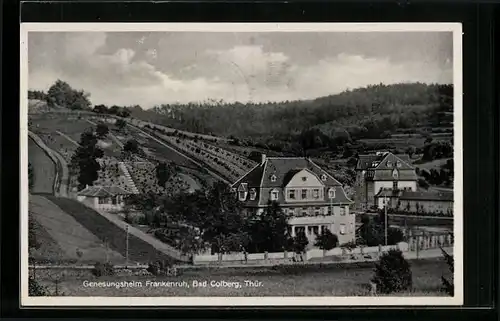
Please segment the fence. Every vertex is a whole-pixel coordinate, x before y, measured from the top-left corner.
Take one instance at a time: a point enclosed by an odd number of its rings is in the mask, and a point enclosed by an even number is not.
[[[358,247],[351,249],[340,247],[335,248],[331,250],[313,249],[306,251],[303,255],[299,256],[299,260],[309,260],[317,258],[346,258],[372,256],[377,256],[391,249],[398,249],[404,252],[416,252],[452,246],[454,241],[452,233],[427,233],[418,235],[412,234],[408,235],[407,242],[401,242],[396,245],[388,246]],[[297,256],[294,252],[279,252],[277,253],[259,253],[251,254],[237,253],[209,255],[194,255],[193,262],[195,265],[221,263],[238,263],[245,262],[254,264],[267,263],[280,263],[288,261]]]

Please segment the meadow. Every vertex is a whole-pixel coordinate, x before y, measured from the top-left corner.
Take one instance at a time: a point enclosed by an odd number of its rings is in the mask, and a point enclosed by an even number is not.
[[[112,277],[104,277],[92,279],[86,277],[61,279],[58,283],[58,289],[66,296],[142,297],[163,296],[301,296],[369,296],[369,284],[373,275],[374,263],[352,264],[321,265],[301,266],[281,266],[246,269],[242,268],[234,269],[195,269],[184,271],[181,276],[173,277],[146,277],[142,276]],[[441,275],[449,276],[448,267],[442,258],[410,261],[413,281],[413,289],[393,295],[397,296],[447,296],[441,289]],[[83,281],[112,281],[116,282],[125,281],[129,282],[134,281],[142,283],[142,287],[87,287],[83,286]],[[146,285],[146,281],[186,281],[187,287],[155,287]],[[53,291],[55,285],[49,278],[40,282]],[[207,281],[207,287],[193,287],[193,281],[203,282]],[[233,287],[226,287],[216,286],[222,282],[232,283]],[[260,286],[251,286],[244,281],[260,282]]]

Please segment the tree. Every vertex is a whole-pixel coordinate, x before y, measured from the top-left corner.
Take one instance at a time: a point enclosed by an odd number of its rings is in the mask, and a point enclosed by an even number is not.
[[[109,113],[111,114],[116,115],[120,112],[120,108],[121,107],[114,105],[109,108]]]
[[[29,189],[30,191],[33,187],[34,183],[34,172],[33,167],[30,161],[28,164],[28,175]]]
[[[409,262],[404,258],[403,253],[399,250],[392,249],[385,253],[381,256],[379,261],[376,265],[375,270],[375,274],[372,280],[372,282],[376,284],[378,292],[386,294],[407,290],[412,287],[412,274]]]
[[[139,153],[139,145],[137,141],[133,139],[130,139],[129,141],[128,139],[123,148],[124,151],[130,153]]]
[[[164,187],[169,180],[175,173],[175,167],[170,163],[161,162],[155,167],[156,176],[158,183],[159,186]]]
[[[454,284],[453,280],[454,266],[454,261],[453,256],[449,255],[442,247],[441,249],[442,253],[445,260],[449,268],[449,270],[452,274],[452,278],[448,279],[443,276],[441,277],[443,286],[443,290],[449,295],[453,296],[454,294]]]
[[[126,127],[127,123],[122,119],[118,119],[115,124],[117,128],[118,127],[121,131],[122,130]]]
[[[324,229],[321,233],[321,234],[317,236],[316,241],[314,245],[324,250],[330,250],[334,248],[338,245],[338,239],[337,235],[333,234],[329,229]]]
[[[61,80],[57,80],[49,89],[47,93],[47,103],[49,107],[61,107],[80,110],[86,109],[90,108],[91,104],[88,98],[89,94],[83,91],[79,91],[75,90],[67,83]]]
[[[105,114],[109,113],[108,109],[105,105],[101,104],[99,105],[94,106],[93,111],[93,112],[101,114]]]
[[[102,139],[103,138],[109,133],[109,129],[107,125],[102,123],[98,123],[96,127],[96,135],[97,137]]]
[[[97,138],[91,130],[86,130],[81,135],[79,146],[73,155],[71,160],[72,166],[78,168],[78,175],[79,189],[83,189],[88,185],[93,185],[93,183],[98,177],[98,171],[100,170],[100,166],[96,159],[102,157],[104,153],[97,145]]]
[[[277,202],[269,201],[265,210],[251,222],[251,246],[253,252],[274,252],[283,251],[286,247],[288,224],[289,217],[281,208]]]
[[[309,243],[309,241],[307,237],[303,231],[299,231],[294,238],[294,249],[295,253],[300,254],[304,252],[306,248]]]
[[[131,114],[130,110],[127,108],[123,108],[117,115],[121,117],[122,117],[126,118],[130,116]]]

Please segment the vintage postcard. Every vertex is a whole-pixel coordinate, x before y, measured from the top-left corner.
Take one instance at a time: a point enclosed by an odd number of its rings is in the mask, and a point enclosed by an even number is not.
[[[462,28],[460,23],[258,23],[175,24],[33,23],[21,25],[21,226],[22,306],[312,306],[463,305],[462,78]]]

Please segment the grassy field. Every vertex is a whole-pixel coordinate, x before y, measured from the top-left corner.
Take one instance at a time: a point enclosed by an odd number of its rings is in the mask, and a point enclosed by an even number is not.
[[[47,196],[50,200],[68,214],[75,220],[94,235],[102,242],[106,241],[110,249],[125,257],[126,254],[126,232],[96,212],[82,204],[72,199],[60,198],[52,196]],[[129,262],[147,263],[156,260],[162,260],[173,261],[170,257],[159,251],[149,244],[129,233]]]
[[[33,168],[34,178],[34,184],[32,189],[32,193],[53,193],[54,179],[55,179],[56,171],[55,165],[51,159],[33,140],[29,138],[28,141],[28,161],[32,164]]]
[[[99,261],[105,261],[107,257],[111,262],[117,263],[121,263],[125,261],[122,255],[111,249],[106,249],[104,242],[56,205],[45,197],[38,195],[31,195],[29,202],[29,210],[32,217],[40,228],[40,237],[44,240],[48,238],[50,239],[46,245],[44,241],[37,256],[33,256],[38,261],[56,263],[86,263],[90,264]],[[52,251],[55,242],[57,249]]]
[[[62,279],[58,285],[59,290],[68,296],[133,296],[139,297],[164,296],[331,296],[364,296],[369,295],[369,283],[373,275],[374,262],[347,265],[311,266],[240,269],[209,269],[186,271],[180,276],[174,277],[105,277],[97,279],[82,278]],[[441,275],[449,276],[449,269],[442,259],[411,261],[413,289],[395,296],[447,296],[441,290]],[[142,282],[142,287],[85,287],[82,282],[86,281],[133,281]],[[183,287],[155,287],[147,285],[146,281],[186,281],[187,285]],[[233,287],[217,287],[215,282],[222,281],[230,283]],[[206,287],[193,287],[193,281],[208,282]],[[41,283],[53,290],[54,285],[51,280],[42,280]],[[260,282],[260,286],[249,286],[244,281]]]

